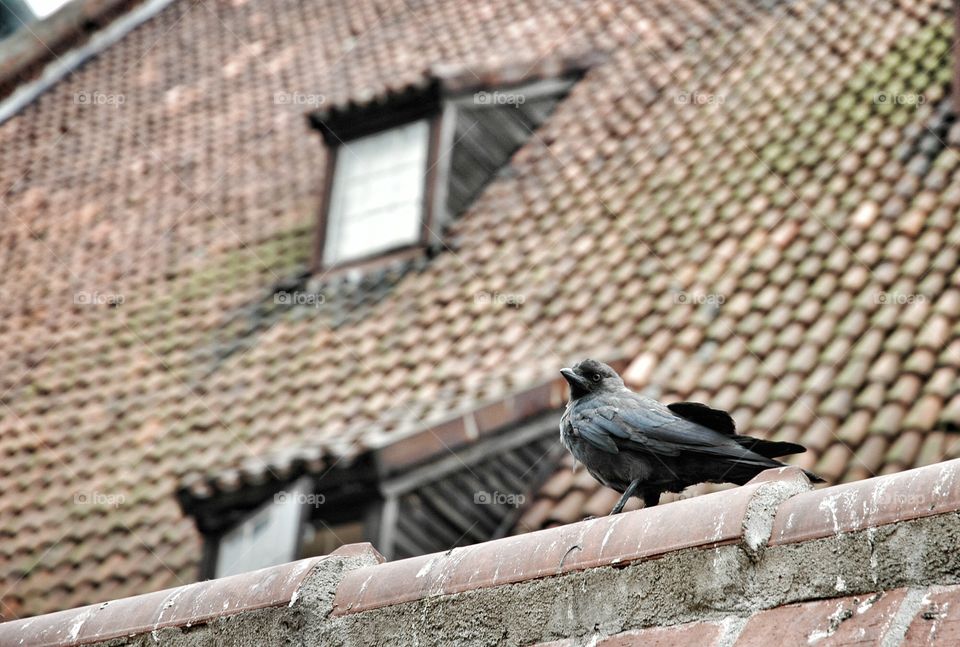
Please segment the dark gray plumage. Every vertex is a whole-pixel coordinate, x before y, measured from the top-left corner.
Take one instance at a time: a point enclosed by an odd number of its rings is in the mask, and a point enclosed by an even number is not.
[[[679,492],[691,485],[704,482],[744,484],[764,470],[784,466],[776,457],[805,452],[805,447],[794,443],[769,441],[736,434],[734,421],[728,413],[693,402],[683,402],[667,405],[630,391],[616,372],[606,364],[588,359],[571,368],[563,368],[561,373],[571,387],[570,400],[560,422],[561,442],[599,483],[624,494],[610,514],[619,513],[631,495],[641,497],[647,507],[656,505],[662,492]],[[823,480],[808,471],[807,476],[818,482]]]

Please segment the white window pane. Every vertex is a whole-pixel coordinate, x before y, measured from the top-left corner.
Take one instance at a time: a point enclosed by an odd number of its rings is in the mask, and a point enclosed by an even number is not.
[[[43,19],[51,15],[70,1],[68,0],[26,0],[26,4],[38,19]]]
[[[294,488],[270,500],[250,516],[222,536],[218,546],[215,577],[222,577],[284,563],[295,560],[305,493],[302,488]]]
[[[418,239],[421,225],[418,205],[400,205],[384,211],[375,212],[360,220],[347,224],[341,233],[341,253],[348,257],[356,257],[362,255],[367,249],[389,249]]]
[[[420,235],[429,137],[429,121],[422,120],[343,144],[338,152],[328,217],[325,256],[327,262],[341,262],[371,255],[416,242]]]

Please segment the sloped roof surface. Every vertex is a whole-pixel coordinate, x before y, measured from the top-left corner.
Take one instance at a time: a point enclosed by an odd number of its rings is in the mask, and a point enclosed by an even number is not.
[[[193,581],[201,542],[172,495],[184,473],[224,469],[287,446],[321,443],[333,457],[384,444],[423,423],[538,382],[583,354],[638,357],[629,374],[635,385],[732,409],[743,432],[769,431],[812,447],[800,460],[830,480],[853,479],[957,455],[960,294],[956,287],[960,174],[944,100],[951,64],[949,2],[806,2],[766,5],[744,2],[264,2],[180,0],[0,127],[0,188],[3,192],[0,321],[0,572],[4,618],[38,613]],[[422,81],[434,65],[486,72],[597,52],[610,55],[588,75],[450,233],[456,249],[341,300],[333,291],[324,307],[281,307],[270,292],[308,264],[323,164],[319,138],[309,132],[303,114],[318,103],[362,102]]]
[[[670,401],[695,400],[731,410],[741,432],[803,442],[811,451],[792,460],[834,482],[856,480],[958,456],[960,332],[958,278],[958,129],[946,97],[951,69],[949,17],[945,5],[868,3],[863,5],[793,6],[781,20],[763,25],[764,40],[726,46],[716,59],[672,70],[668,92],[687,91],[681,106],[654,102],[639,119],[652,126],[647,157],[636,158],[639,191],[622,206],[645,214],[630,224],[648,246],[640,263],[651,272],[644,287],[618,307],[638,311],[638,354],[625,376],[631,386]],[[606,513],[618,497],[585,474],[572,472],[569,459],[544,486],[517,525],[520,532]],[[617,196],[610,198],[611,209],[622,214]]]

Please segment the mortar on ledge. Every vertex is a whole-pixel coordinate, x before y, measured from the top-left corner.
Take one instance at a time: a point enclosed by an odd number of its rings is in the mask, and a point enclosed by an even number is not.
[[[755,637],[780,630],[806,641],[855,630],[885,645],[912,644],[931,630],[947,631],[960,616],[960,603],[931,610],[930,599],[960,600],[960,565],[960,460],[816,491],[799,469],[768,470],[745,486],[656,507],[388,563],[368,544],[347,545],[327,556],[174,589],[0,625],[0,645],[172,645],[176,647],[222,645],[473,645],[579,644],[596,641],[610,645],[661,640],[680,645],[693,635],[704,645],[756,644]]]

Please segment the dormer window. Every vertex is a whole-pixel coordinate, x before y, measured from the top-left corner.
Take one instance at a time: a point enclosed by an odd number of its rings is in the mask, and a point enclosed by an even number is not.
[[[528,80],[496,88],[461,85],[450,79],[435,79],[424,88],[413,88],[367,105],[325,109],[310,114],[311,124],[323,134],[327,151],[326,182],[321,205],[313,269],[321,271],[348,266],[375,264],[382,260],[411,256],[429,248],[443,246],[442,234],[449,221],[467,209],[488,182],[507,164],[513,153],[530,138],[573,84],[577,71],[565,77]],[[471,74],[466,81],[477,81]]]
[[[326,220],[326,234],[323,252],[325,262],[332,265],[350,262],[418,244],[422,239],[430,129],[430,122],[427,118],[361,137],[337,147],[333,172],[333,180]]]
[[[438,447],[426,439],[435,437],[433,429],[452,424],[450,420],[422,429],[401,444],[365,452],[347,462],[306,449],[285,453],[218,474],[194,475],[177,493],[184,512],[192,517],[205,539],[200,577],[221,577],[307,557],[328,554],[341,545],[369,540],[388,558],[412,557],[504,536],[515,525],[524,504],[554,470],[561,450],[555,440],[556,411],[550,398],[551,388],[539,387],[524,399],[526,409],[516,407],[515,418],[505,419],[501,428],[488,430],[478,439],[469,440],[464,436],[458,445]]]

